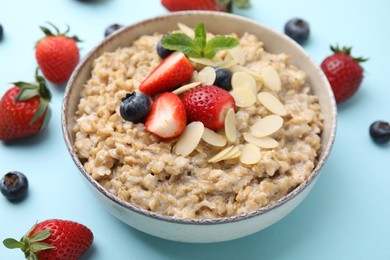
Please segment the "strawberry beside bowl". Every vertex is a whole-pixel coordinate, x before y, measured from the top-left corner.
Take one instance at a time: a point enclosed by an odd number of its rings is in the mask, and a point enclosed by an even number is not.
[[[73,73],[67,86],[63,102],[62,127],[66,145],[73,160],[80,171],[89,188],[105,208],[117,218],[140,231],[162,238],[176,241],[201,243],[225,241],[242,237],[255,233],[273,224],[287,215],[300,204],[314,186],[328,157],[333,145],[336,129],[336,103],[330,85],[321,70],[298,44],[287,37],[249,19],[229,14],[204,11],[190,11],[186,12],[177,12],[146,20],[121,29],[106,39],[86,56]],[[129,46],[137,39],[143,35],[152,35],[157,32],[163,34],[177,29],[178,22],[193,28],[200,23],[204,23],[208,32],[216,34],[229,34],[233,32],[240,36],[247,32],[251,33],[261,39],[267,52],[276,53],[287,53],[292,57],[289,63],[305,72],[312,91],[317,97],[323,119],[320,137],[320,145],[313,169],[303,181],[280,198],[267,205],[241,214],[219,217],[181,217],[182,212],[178,212],[179,215],[170,216],[152,211],[114,195],[107,187],[97,180],[98,167],[91,166],[85,167],[86,158],[80,159],[76,147],[76,137],[73,130],[77,124],[76,119],[76,114],[84,87],[90,79],[94,61],[104,53],[114,51],[119,47]],[[129,165],[131,171],[132,164]]]

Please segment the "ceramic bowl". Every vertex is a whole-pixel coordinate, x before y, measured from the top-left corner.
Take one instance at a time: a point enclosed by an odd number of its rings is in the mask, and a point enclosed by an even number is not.
[[[75,70],[68,83],[64,96],[62,114],[62,130],[69,153],[80,172],[88,187],[104,207],[117,218],[138,230],[164,239],[186,242],[216,242],[234,239],[246,236],[259,231],[282,219],[300,204],[314,186],[327,159],[332,147],[336,130],[336,109],[335,100],[329,84],[321,70],[302,48],[288,37],[254,21],[243,17],[219,12],[195,11],[172,13],[146,20],[124,28],[107,38],[87,55]],[[208,31],[217,34],[226,34],[234,32],[240,35],[247,31],[259,37],[264,43],[267,51],[275,53],[285,52],[293,57],[291,63],[306,72],[314,92],[319,98],[320,106],[325,119],[322,137],[322,146],[316,167],[308,178],[300,185],[291,192],[273,204],[259,209],[246,215],[214,219],[181,219],[150,212],[118,198],[106,190],[96,181],[92,178],[78,158],[73,147],[74,139],[72,129],[75,124],[75,114],[83,85],[89,79],[93,60],[106,51],[112,51],[121,46],[128,46],[134,40],[142,35],[157,32],[164,33],[176,29],[178,22],[194,27],[200,22],[204,22]]]

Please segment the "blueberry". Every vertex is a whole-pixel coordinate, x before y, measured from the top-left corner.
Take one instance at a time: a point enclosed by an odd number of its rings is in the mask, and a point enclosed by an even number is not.
[[[370,126],[369,131],[370,135],[375,142],[378,143],[387,143],[390,139],[390,126],[388,122],[378,120],[378,121],[373,122]]]
[[[120,113],[123,119],[134,122],[134,123],[138,123],[143,121],[149,113],[151,106],[151,99],[146,95],[142,93],[133,91],[135,92],[126,94],[126,95],[122,100],[120,107]]]
[[[1,24],[0,25],[0,40],[2,40],[3,36],[3,28]]]
[[[231,84],[232,76],[232,72],[229,70],[225,68],[215,67],[214,69],[216,73],[216,78],[214,84],[215,85],[228,91],[230,91],[232,88]]]
[[[119,29],[123,27],[123,25],[117,24],[113,24],[108,27],[106,29],[104,34],[105,36],[106,37],[113,33]]]
[[[8,200],[13,201],[20,200],[24,198],[26,196],[28,188],[28,181],[26,176],[20,172],[16,171],[12,171],[4,175],[0,182],[0,190],[1,192]]]
[[[309,24],[304,20],[299,18],[293,18],[286,23],[284,29],[285,34],[300,44],[301,44],[307,40],[309,36],[310,32]]]
[[[165,35],[163,36],[162,37],[157,44],[156,49],[157,52],[159,56],[163,59],[164,59],[174,52],[175,51],[167,49],[164,47],[163,46],[161,41],[168,35]]]

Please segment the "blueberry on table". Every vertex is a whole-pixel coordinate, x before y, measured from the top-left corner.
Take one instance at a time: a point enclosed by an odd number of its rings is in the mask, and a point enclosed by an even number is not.
[[[108,27],[106,29],[104,34],[105,36],[106,37],[110,35],[119,29],[123,27],[123,25],[117,24],[113,24]]]
[[[3,36],[3,28],[1,24],[0,25],[0,40],[2,40]]]
[[[216,74],[216,78],[214,84],[215,85],[226,90],[226,91],[230,91],[232,88],[231,82],[232,78],[232,72],[229,70],[225,68],[215,67],[214,69]]]
[[[163,59],[164,59],[174,52],[173,50],[166,49],[162,44],[162,40],[167,36],[166,35],[162,36],[162,37],[157,44],[156,49],[157,52],[159,56]]]
[[[373,122],[370,126],[369,131],[371,138],[377,143],[388,143],[386,142],[390,141],[390,124],[387,122],[378,120],[378,121]]]
[[[123,119],[136,123],[142,122],[146,117],[149,113],[151,108],[151,99],[146,95],[142,93],[133,91],[135,92],[126,94],[126,95],[122,100],[120,107],[120,113]]]
[[[28,188],[28,182],[27,178],[23,173],[16,171],[12,171],[4,175],[0,182],[0,190],[1,192],[8,200],[13,201],[20,200],[24,198],[26,196]]]
[[[301,44],[308,39],[310,32],[309,24],[304,20],[300,18],[293,18],[286,23],[284,29],[285,34],[300,44]]]

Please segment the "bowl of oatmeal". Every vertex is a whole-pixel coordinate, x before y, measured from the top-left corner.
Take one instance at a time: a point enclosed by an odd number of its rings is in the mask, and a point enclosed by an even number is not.
[[[330,86],[321,70],[302,48],[289,38],[267,27],[249,19],[230,14],[202,11],[188,11],[172,13],[140,22],[122,29],[107,38],[87,55],[75,70],[67,86],[63,102],[62,127],[67,148],[89,189],[103,206],[118,219],[143,232],[166,239],[185,242],[216,242],[240,238],[262,230],[288,215],[307,195],[315,184],[332,148],[336,130],[336,105]],[[224,68],[231,72],[231,88],[226,91],[233,97],[235,105],[224,111],[224,126],[220,129],[211,129],[201,121],[189,119],[183,132],[172,138],[163,138],[145,127],[145,121],[135,122],[126,120],[121,116],[120,107],[125,96],[129,93],[140,92],[139,88],[150,74],[162,63],[163,59],[157,54],[156,45],[165,34],[180,33],[194,38],[194,28],[203,22],[209,40],[221,35],[237,39],[238,46],[218,51],[214,57],[187,57],[193,68],[192,76],[184,83],[168,91],[181,98],[189,92],[208,85],[213,85],[216,79],[215,67]],[[152,105],[161,93],[150,97]]]

